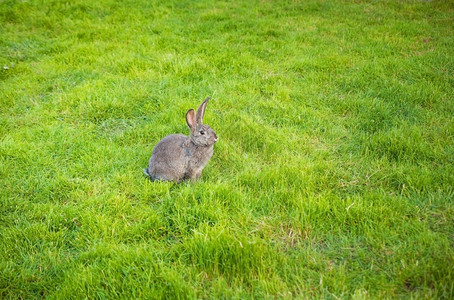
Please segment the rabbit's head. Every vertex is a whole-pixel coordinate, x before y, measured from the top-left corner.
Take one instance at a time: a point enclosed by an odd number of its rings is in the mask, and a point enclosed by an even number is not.
[[[193,143],[197,146],[206,146],[204,147],[211,146],[217,142],[218,138],[216,134],[213,129],[209,126],[202,123],[203,117],[204,116],[207,103],[210,98],[209,97],[204,100],[204,102],[198,107],[196,114],[192,108],[187,112],[186,116],[186,120],[187,124],[191,131],[190,138]]]

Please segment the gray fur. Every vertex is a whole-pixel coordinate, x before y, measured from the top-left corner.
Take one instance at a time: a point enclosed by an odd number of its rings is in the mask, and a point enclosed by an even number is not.
[[[209,99],[208,97],[198,108],[196,115],[194,115],[194,110],[189,110],[186,115],[186,121],[190,129],[190,133],[189,137],[181,134],[174,134],[164,137],[154,148],[150,159],[148,168],[145,169],[145,174],[149,176],[152,180],[159,180],[180,182],[187,179],[194,180],[200,178],[203,169],[213,154],[213,145],[217,142],[218,138],[215,132],[207,125],[202,124],[203,117],[205,112],[206,105]]]

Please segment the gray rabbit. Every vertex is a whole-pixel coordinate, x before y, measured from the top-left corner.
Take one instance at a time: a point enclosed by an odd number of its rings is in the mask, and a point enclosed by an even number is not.
[[[187,179],[194,180],[200,177],[203,169],[213,154],[213,145],[217,142],[218,138],[215,132],[207,125],[202,124],[202,122],[207,103],[210,98],[208,96],[198,108],[196,114],[192,108],[186,114],[186,121],[190,131],[189,137],[182,134],[174,134],[164,137],[154,148],[148,166],[144,171],[151,180],[159,180],[180,182]]]

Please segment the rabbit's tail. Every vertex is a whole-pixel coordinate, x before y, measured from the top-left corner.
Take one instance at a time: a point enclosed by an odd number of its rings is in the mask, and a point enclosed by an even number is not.
[[[150,173],[149,175],[148,167],[144,169],[143,170],[143,171],[145,175],[146,176],[150,178],[151,178]]]

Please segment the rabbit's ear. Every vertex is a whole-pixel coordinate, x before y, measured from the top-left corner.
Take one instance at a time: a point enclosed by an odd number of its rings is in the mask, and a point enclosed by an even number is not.
[[[196,124],[194,115],[194,111],[195,110],[191,109],[186,113],[186,121],[188,126],[191,130],[192,131],[195,127]]]
[[[196,116],[196,120],[197,124],[202,124],[203,118],[204,116],[207,103],[210,98],[208,97],[207,97],[202,104],[201,104],[197,110]]]

